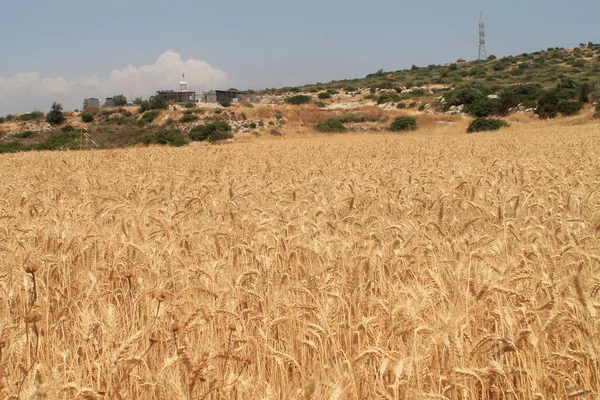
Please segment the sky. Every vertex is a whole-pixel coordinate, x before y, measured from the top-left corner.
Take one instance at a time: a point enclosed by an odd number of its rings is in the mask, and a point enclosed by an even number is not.
[[[600,42],[600,0],[455,1],[321,0],[188,1],[128,0],[4,0],[0,14],[0,115],[38,110],[48,111],[53,101],[61,102],[66,110],[81,108],[84,97],[106,98],[121,93],[131,99],[139,96],[146,98],[159,89],[177,89],[183,72],[189,89],[197,91],[222,88],[261,89],[363,77],[380,69],[391,71],[418,66],[453,62],[460,58],[472,60],[477,58],[479,14],[483,11],[486,27],[487,51],[499,57],[554,47],[577,47],[579,43]]]

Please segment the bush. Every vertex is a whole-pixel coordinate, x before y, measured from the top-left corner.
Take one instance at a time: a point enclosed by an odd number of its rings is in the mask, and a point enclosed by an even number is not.
[[[286,103],[294,105],[298,105],[307,104],[311,102],[311,97],[307,95],[297,95],[295,96],[291,96],[286,98],[285,101]]]
[[[583,107],[582,103],[575,101],[563,101],[565,100],[558,102],[557,108],[558,112],[564,116],[571,116],[579,114],[579,113]]]
[[[344,132],[347,130],[346,129],[342,122],[337,119],[333,118],[329,118],[327,121],[320,123],[316,125],[315,129],[321,132]]]
[[[333,96],[327,92],[322,92],[318,94],[318,98],[322,100],[327,99],[329,99]]]
[[[372,122],[376,122],[380,120],[380,118],[376,116],[367,115],[347,114],[346,114],[339,117],[337,117],[333,118],[343,123],[353,123]]]
[[[230,139],[234,136],[232,132],[228,132],[219,130],[215,132],[208,136],[207,140],[209,141],[207,142],[213,142]]]
[[[160,111],[158,110],[151,110],[146,112],[141,116],[140,121],[142,121],[144,123],[148,123],[148,124],[154,121],[154,120],[160,113]]]
[[[53,133],[43,142],[37,146],[38,149],[43,150],[68,149],[76,149],[80,146],[77,141],[80,135],[77,131],[66,132],[60,131],[56,133]]]
[[[227,138],[233,137],[232,129],[230,125],[223,121],[217,121],[207,124],[199,125],[191,129],[189,136],[191,140],[196,141],[203,141],[207,140],[209,141],[220,140],[222,139],[213,139],[215,138],[220,137],[227,136]],[[211,135],[214,138],[211,140]]]
[[[82,122],[88,123],[93,122],[94,118],[93,114],[88,111],[87,111],[83,113],[82,112],[81,118]]]
[[[47,122],[54,125],[62,124],[63,123],[65,119],[64,115],[62,111],[62,105],[59,103],[54,102],[51,108],[51,110],[46,116],[46,122]]]
[[[396,102],[401,100],[400,96],[399,96],[395,93],[384,93],[380,95],[379,95],[377,99],[377,104],[382,104],[390,102]]]
[[[196,103],[186,103],[184,107],[188,109],[193,109],[197,107]]]
[[[481,91],[476,87],[471,85],[458,90],[454,94],[450,103],[456,106],[461,105],[468,105],[480,100],[481,100],[485,97]]]
[[[322,108],[326,107],[326,104],[322,101],[316,101],[315,104],[316,107]]]
[[[66,125],[59,130],[64,133],[68,133],[75,132],[75,128],[71,125]]]
[[[199,117],[197,115],[191,114],[185,114],[180,118],[179,122],[184,123],[192,122],[198,120]]]
[[[547,92],[542,95],[538,101],[536,110],[536,114],[543,118],[553,118],[557,116],[558,110],[558,106],[559,100],[557,96],[552,92]]]
[[[225,108],[230,107],[232,102],[230,98],[227,97],[220,100],[219,103],[221,106]]]
[[[499,104],[498,100],[492,99],[484,98],[473,103],[465,107],[464,111],[469,114],[476,117],[486,117],[491,114],[498,110],[498,104]]]
[[[150,99],[150,101],[141,101],[138,111],[141,113],[143,113],[150,110],[153,110],[168,109],[169,104],[168,103],[164,98],[156,96],[155,96]]]
[[[251,122],[249,125],[250,130],[251,129],[255,129],[257,128],[257,124],[255,122]]]
[[[33,112],[20,115],[17,118],[18,121],[26,121],[41,120],[44,116],[43,112],[37,111],[33,111]]]
[[[499,119],[489,119],[484,117],[480,117],[471,122],[472,123],[468,126],[467,133],[470,133],[484,131],[491,131],[498,130],[503,127],[507,127],[510,125],[506,121]]]
[[[124,95],[120,94],[116,95],[114,95],[113,98],[114,105],[118,107],[127,105],[127,99]]]
[[[6,143],[0,144],[0,154],[5,153],[14,153],[22,151],[27,151],[31,150],[31,146],[24,145],[24,144],[18,141],[14,141]]]
[[[34,136],[35,136],[35,132],[27,130],[23,132],[15,134],[14,137],[17,138],[21,139],[26,138],[30,138]]]
[[[414,117],[402,116],[404,117],[399,117],[394,120],[390,126],[390,131],[398,131],[417,130],[417,123]]]
[[[163,130],[156,133],[154,139],[154,143],[162,145],[168,145],[178,147],[183,146],[189,143],[189,139],[185,133],[181,131],[177,130]]]

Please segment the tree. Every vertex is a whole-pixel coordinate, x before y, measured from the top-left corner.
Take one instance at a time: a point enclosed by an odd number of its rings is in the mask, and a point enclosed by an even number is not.
[[[65,119],[63,112],[62,113],[63,108],[61,104],[56,102],[55,101],[52,105],[51,110],[46,116],[46,121],[51,124],[58,125],[63,123]]]
[[[136,106],[140,106],[141,105],[143,101],[141,97],[137,97],[134,101],[134,103]]]
[[[127,104],[127,98],[122,94],[117,94],[119,95],[114,95],[113,98],[114,105],[118,107],[121,106],[126,106]]]

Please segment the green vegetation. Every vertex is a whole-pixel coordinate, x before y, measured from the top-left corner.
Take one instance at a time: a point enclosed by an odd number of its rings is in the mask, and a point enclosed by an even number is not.
[[[232,102],[230,98],[226,97],[227,98],[224,98],[219,101],[219,105],[223,106],[221,107],[227,108],[231,106]]]
[[[180,118],[179,122],[184,123],[194,122],[195,121],[199,119],[200,118],[196,115],[189,113],[191,114],[185,114]]]
[[[23,139],[24,138],[30,138],[35,136],[36,134],[35,132],[27,130],[28,131],[21,132],[14,135],[15,138]]]
[[[495,119],[480,117],[471,122],[472,123],[468,126],[467,133],[479,132],[484,131],[491,131],[498,130],[503,127],[507,127],[510,125],[506,121],[499,119]]]
[[[118,107],[125,106],[126,106],[128,102],[126,97],[122,94],[117,94],[119,95],[114,95],[113,98],[114,105]]]
[[[228,139],[233,137],[232,127],[227,123],[223,121],[216,121],[207,124],[199,125],[191,129],[189,136],[191,140],[196,141],[204,141],[215,142],[213,141]]]
[[[285,102],[289,104],[296,105],[307,104],[311,102],[311,97],[307,95],[298,95],[294,96],[286,97]]]
[[[346,131],[346,127],[344,126],[342,122],[337,119],[333,118],[329,118],[327,121],[320,123],[316,125],[315,129],[321,132],[344,132]]]
[[[368,115],[360,115],[354,114],[350,113],[352,114],[346,114],[338,117],[334,117],[334,118],[342,123],[357,123],[372,122],[376,122],[380,120],[380,118],[376,116]]]
[[[417,122],[414,117],[403,116],[395,119],[390,126],[390,131],[400,131],[417,130]]]
[[[33,111],[30,113],[22,114],[15,119],[18,121],[38,121],[43,119],[45,114],[39,111]]]
[[[169,103],[163,98],[158,96],[154,96],[148,101],[141,101],[139,108],[139,113],[143,113],[149,110],[153,110],[168,109]]]
[[[58,125],[63,123],[65,119],[65,117],[62,111],[63,109],[62,105],[59,103],[54,102],[51,108],[51,110],[46,116],[46,122],[47,122],[54,125]]]
[[[327,99],[331,99],[332,97],[330,93],[326,92],[321,92],[318,94],[318,98],[322,100]]]
[[[82,122],[89,123],[90,123],[94,121],[94,116],[91,112],[87,111],[86,111],[81,114],[81,118]]]
[[[151,110],[146,112],[141,116],[140,120],[142,123],[146,123],[148,124],[152,122],[157,118],[160,113],[160,111],[158,110]]]
[[[579,114],[579,113],[583,107],[583,104],[579,102],[575,101],[571,101],[563,100],[558,103],[557,107],[557,111],[564,116],[571,116]]]

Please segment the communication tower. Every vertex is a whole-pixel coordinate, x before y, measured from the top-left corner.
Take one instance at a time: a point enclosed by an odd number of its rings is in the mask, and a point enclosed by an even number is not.
[[[483,16],[483,12],[481,10],[480,14],[479,29],[479,45],[478,60],[483,60],[487,59],[487,52],[485,36],[485,25]]]

